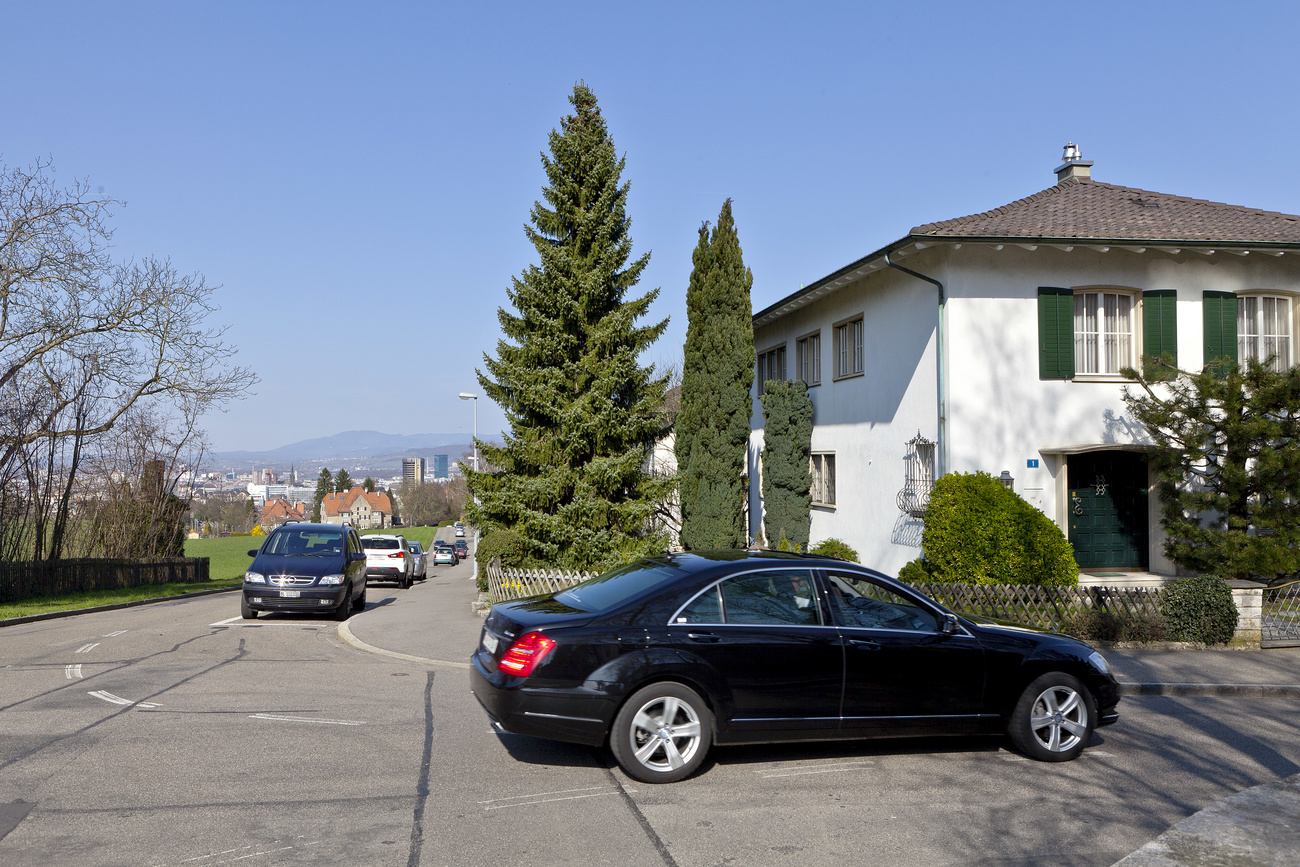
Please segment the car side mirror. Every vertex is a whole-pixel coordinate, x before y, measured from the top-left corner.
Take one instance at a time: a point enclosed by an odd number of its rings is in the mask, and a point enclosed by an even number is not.
[[[942,633],[948,635],[957,634],[959,631],[959,624],[955,615],[948,613],[944,615],[942,627]]]
[[[351,552],[349,557],[350,561],[358,561],[366,559],[366,554],[363,552]]]
[[[258,553],[258,549],[248,550],[247,555],[250,557],[256,557]]]

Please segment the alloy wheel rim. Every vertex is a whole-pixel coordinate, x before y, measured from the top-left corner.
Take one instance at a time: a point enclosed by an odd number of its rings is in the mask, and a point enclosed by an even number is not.
[[[1041,693],[1035,701],[1030,714],[1030,728],[1035,739],[1046,749],[1052,752],[1066,752],[1076,747],[1087,733],[1087,709],[1082,697],[1077,691],[1065,686],[1054,686]]]
[[[644,704],[633,717],[630,735],[634,754],[641,765],[650,770],[663,773],[679,769],[689,763],[701,746],[701,725],[697,714],[690,704],[672,696],[656,697]]]

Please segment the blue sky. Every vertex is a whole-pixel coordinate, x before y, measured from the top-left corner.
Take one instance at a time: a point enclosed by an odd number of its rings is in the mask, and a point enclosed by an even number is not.
[[[456,393],[480,390],[474,374],[498,340],[497,312],[512,278],[536,259],[521,229],[545,181],[539,158],[578,78],[594,89],[626,167],[634,253],[653,251],[639,290],[662,289],[652,315],[672,322],[646,362],[678,362],[686,326],[684,296],[698,227],[731,198],[758,309],[926,222],[987,210],[1050,186],[1066,140],[1079,143],[1096,180],[1292,213],[1300,212],[1294,58],[1300,3],[653,3],[174,3],[3,3],[4,50],[0,52],[0,159],[10,166],[52,156],[64,181],[81,178],[128,204],[115,217],[120,256],[160,255],[220,286],[218,321],[261,380],[254,395],[205,420],[216,449],[261,449],[363,427],[391,433],[471,432],[472,410]],[[505,423],[499,409],[479,401],[479,434],[488,438]],[[339,387],[326,393],[322,371]]]

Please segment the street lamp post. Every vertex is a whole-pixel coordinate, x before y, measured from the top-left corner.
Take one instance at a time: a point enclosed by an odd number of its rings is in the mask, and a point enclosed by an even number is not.
[[[477,394],[463,392],[458,395],[463,400],[472,400],[474,408],[474,447],[473,468],[476,473],[479,469],[477,441]]]

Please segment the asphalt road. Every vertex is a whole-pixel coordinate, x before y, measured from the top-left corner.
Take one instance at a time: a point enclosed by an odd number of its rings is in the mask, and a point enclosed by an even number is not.
[[[1235,791],[1300,772],[1300,723],[1293,699],[1126,697],[1119,722],[1076,762],[1060,765],[1033,763],[986,739],[938,739],[715,749],[702,773],[677,785],[647,786],[626,778],[603,751],[494,732],[472,697],[464,668],[480,623],[469,611],[471,563],[430,568],[430,579],[403,592],[390,584],[371,585],[368,607],[348,624],[366,642],[454,663],[430,666],[358,652],[337,640],[335,622],[280,614],[242,622],[234,593],[8,627],[0,631],[0,865],[275,865],[300,863],[378,865],[614,864],[641,867],[769,864],[1012,865],[1110,865],[1183,818]]]

